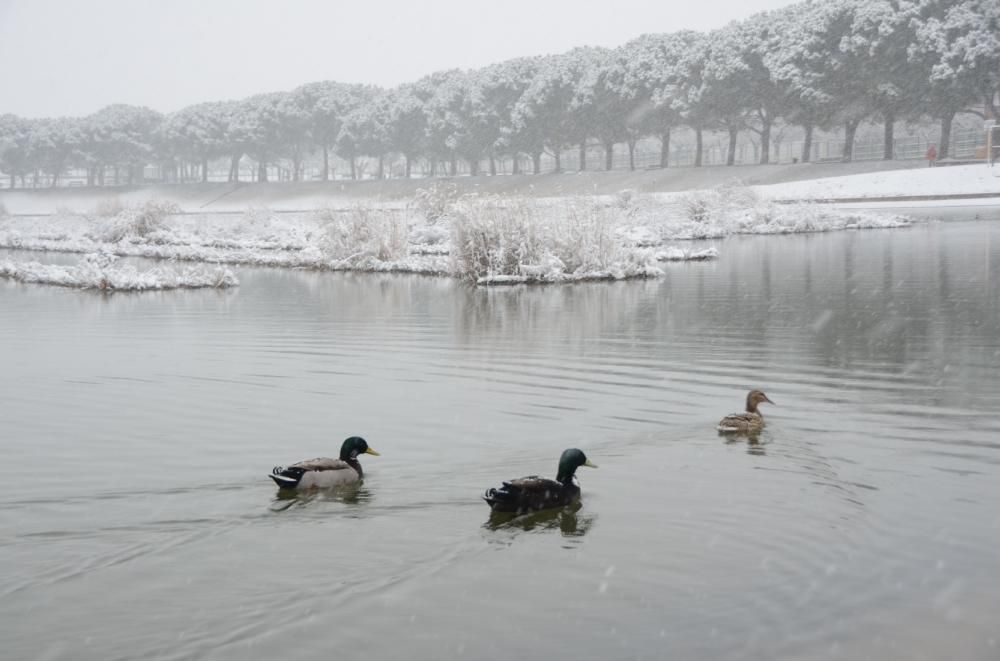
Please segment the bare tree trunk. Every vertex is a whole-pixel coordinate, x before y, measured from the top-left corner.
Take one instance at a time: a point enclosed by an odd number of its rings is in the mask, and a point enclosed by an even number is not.
[[[329,150],[328,146],[324,144],[323,147],[323,164],[322,179],[324,182],[329,181]]]
[[[208,173],[209,163],[207,158],[203,158],[201,166],[202,171],[201,174],[201,179],[202,183],[208,183]]]
[[[452,153],[450,160],[449,168],[450,176],[455,177],[457,174],[457,157]]]
[[[379,154],[378,161],[377,177],[380,181],[385,178],[384,155]]]
[[[801,156],[801,163],[807,163],[811,161],[811,156],[813,137],[814,127],[811,123],[805,126],[805,133]]]
[[[302,165],[300,156],[296,155],[293,159],[292,165],[293,167],[293,173],[292,178],[294,182],[299,182],[301,179],[301,175]]]
[[[405,164],[405,178],[411,178],[412,164],[412,160],[410,154],[404,154]]]
[[[480,175],[479,164],[480,166],[479,159],[474,157],[475,158],[466,159],[469,165],[470,175],[474,177]]]
[[[671,129],[668,127],[660,136],[661,145],[660,156],[660,168],[666,168],[669,166],[669,153],[671,134]]]
[[[771,140],[771,132],[773,120],[769,115],[762,119],[762,124],[760,136],[761,144],[760,164],[765,165],[770,163]]]
[[[885,112],[884,123],[883,160],[892,160],[894,157],[894,135],[895,113],[891,111]]]
[[[997,93],[990,89],[984,96],[983,102],[987,120],[991,119],[996,120],[1000,119],[1000,112],[998,112],[997,99]]]
[[[242,155],[231,155],[231,164],[229,178],[229,183],[239,183],[240,178],[239,165]]]
[[[853,150],[855,137],[857,128],[860,122],[858,119],[847,120],[845,124],[845,140],[842,159],[843,162],[851,162],[853,159]]]
[[[262,158],[258,164],[258,183],[266,183],[268,180],[267,169],[267,165],[266,161]]]
[[[941,118],[941,132],[940,143],[938,151],[938,160],[948,158],[950,154],[950,146],[953,120],[956,112],[948,110]]]
[[[729,140],[728,145],[726,165],[732,167],[735,163],[735,158],[738,134],[738,129],[734,127],[728,127]]]
[[[51,188],[56,188],[57,186],[58,176],[59,178],[58,170],[53,173],[52,181],[50,185]]]
[[[696,152],[694,162],[694,167],[702,167],[703,145],[703,132],[701,127],[695,128],[696,134]]]
[[[630,138],[627,142],[629,153],[629,167],[630,171],[635,171],[636,168],[635,163],[635,150],[637,142],[636,138]]]
[[[13,172],[9,175],[10,182],[10,186],[9,184],[10,189],[14,189],[16,184],[15,175]],[[92,185],[89,179],[89,170],[88,173],[88,186]]]
[[[587,143],[586,138],[580,142],[579,147],[579,170],[584,172],[587,168]]]
[[[350,164],[351,180],[357,180],[357,172],[356,159],[354,155],[351,155],[349,161],[350,159]]]
[[[557,172],[562,172],[561,157],[561,151],[557,149],[558,150],[554,150],[554,162],[555,160],[554,171]]]
[[[496,161],[494,155],[490,153],[489,158],[489,170],[490,176],[496,176],[497,172]]]
[[[532,155],[533,167],[533,174],[537,175],[541,173],[541,152],[536,152]]]
[[[519,156],[516,152],[512,157],[512,169],[511,174],[516,175],[521,174],[519,160]]]

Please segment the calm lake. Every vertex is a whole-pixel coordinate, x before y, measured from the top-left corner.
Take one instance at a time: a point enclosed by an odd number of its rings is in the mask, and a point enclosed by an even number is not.
[[[444,278],[237,268],[238,289],[112,295],[0,281],[0,483],[0,641],[3,659],[541,659],[1000,659],[1000,222],[928,222],[909,229],[727,239],[717,262],[670,265],[662,280],[481,290]],[[583,507],[494,528],[480,494],[505,479],[535,473],[553,477],[562,449],[580,446],[600,468],[579,470]],[[337,452],[343,437],[362,434],[382,457],[364,457],[366,483],[354,491],[282,498],[266,475],[274,465]],[[740,409],[751,387],[761,387],[777,405],[761,408],[769,424],[757,443],[720,437],[713,427],[722,415]],[[3,258],[76,260],[6,251]]]

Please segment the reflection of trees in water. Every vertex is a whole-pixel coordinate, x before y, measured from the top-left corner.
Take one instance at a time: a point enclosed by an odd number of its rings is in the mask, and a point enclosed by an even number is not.
[[[564,285],[478,288],[468,287],[456,299],[455,332],[461,339],[471,341],[509,341],[527,349],[544,347],[548,345],[582,345],[604,338],[626,338],[655,332],[659,313],[656,297],[663,285],[662,280],[637,281]]]
[[[721,336],[734,330],[748,351],[764,350],[779,353],[793,349],[813,354],[825,365],[847,368],[872,361],[904,372],[916,358],[930,355],[936,364],[992,362],[996,335],[1000,334],[1000,307],[990,282],[995,275],[1000,258],[984,239],[989,236],[989,228],[940,225],[906,230],[852,232],[830,235],[780,237],[737,237],[724,244],[717,282],[725,283],[725,300],[699,301],[700,311]],[[678,295],[674,305],[685,305],[687,299]],[[812,326],[813,333],[803,334],[795,330]],[[772,277],[772,265],[778,266],[779,277]],[[686,313],[676,309],[671,312],[682,319]]]
[[[811,356],[818,366],[856,370],[874,366],[881,372],[935,376],[948,365],[996,365],[993,348],[1000,331],[1000,308],[994,286],[1000,259],[990,241],[991,226],[971,224],[926,225],[902,230],[843,232],[830,234],[731,238],[725,242],[718,263],[665,265],[666,277],[653,280],[565,285],[477,288],[448,278],[402,275],[289,272],[281,277],[296,282],[275,295],[294,309],[296,296],[320,300],[320,323],[392,333],[394,329],[428,331],[440,336],[451,335],[463,344],[528,352],[570,347],[584,356],[606,351],[609,342],[644,355],[669,353],[686,360],[703,359],[750,366],[768,357],[781,363],[788,354]]]

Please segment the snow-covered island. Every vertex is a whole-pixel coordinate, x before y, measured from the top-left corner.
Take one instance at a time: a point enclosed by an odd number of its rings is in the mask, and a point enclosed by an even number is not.
[[[477,284],[548,283],[660,276],[665,262],[709,260],[720,255],[715,241],[736,234],[772,234],[908,226],[910,219],[896,214],[843,209],[807,201],[779,203],[751,187],[731,185],[682,193],[646,194],[627,189],[615,195],[530,196],[468,193],[450,182],[436,182],[409,198],[392,200],[368,199],[304,210],[272,209],[261,206],[223,212],[185,208],[178,202],[161,199],[123,202],[119,197],[105,197],[87,209],[61,207],[48,214],[9,214],[0,221],[0,247],[9,249],[109,255],[212,264],[427,274],[461,278]],[[0,276],[26,281],[100,288],[156,288],[162,286],[229,286],[236,283],[230,272],[180,274],[160,270],[160,284],[131,272],[127,277],[88,276],[95,262],[83,262],[80,273],[49,273],[40,266],[6,260],[0,269]]]

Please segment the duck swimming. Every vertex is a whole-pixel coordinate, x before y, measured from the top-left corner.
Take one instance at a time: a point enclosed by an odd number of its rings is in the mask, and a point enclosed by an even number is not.
[[[503,486],[487,490],[483,497],[493,512],[506,512],[520,514],[568,505],[579,499],[581,491],[575,480],[575,470],[581,466],[597,468],[595,464],[591,463],[581,450],[573,448],[564,451],[559,460],[557,478],[553,480],[536,476],[530,476],[503,482]]]
[[[746,403],[746,411],[739,413],[734,413],[726,416],[718,423],[717,430],[721,432],[743,432],[743,433],[760,431],[764,426],[764,418],[758,410],[758,404],[765,402],[774,404],[761,390],[753,390],[748,393]]]
[[[322,457],[299,462],[286,467],[276,466],[269,476],[280,488],[291,489],[329,488],[359,483],[363,476],[363,470],[357,458],[359,454],[368,454],[379,457],[378,452],[369,447],[365,439],[353,435],[343,442],[338,459],[326,458]]]

